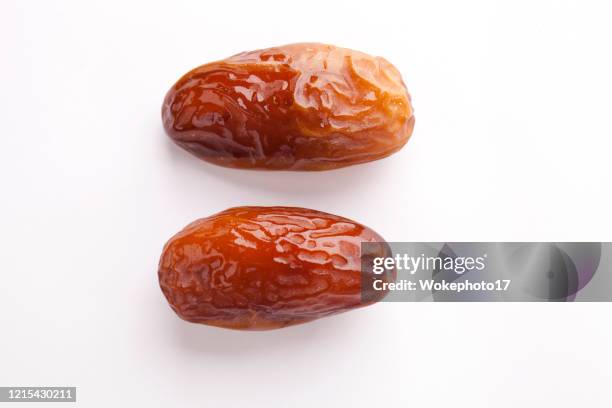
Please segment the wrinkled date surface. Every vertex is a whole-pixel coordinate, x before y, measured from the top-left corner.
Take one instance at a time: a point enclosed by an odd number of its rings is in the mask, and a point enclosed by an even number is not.
[[[241,53],[224,60],[203,65],[186,74],[168,92],[162,108],[163,123],[168,134],[177,144],[204,160],[227,167],[262,169],[318,170],[332,169],[383,158],[397,151],[406,143],[412,132],[414,119],[409,95],[397,69],[383,58],[370,56],[360,52],[324,44],[304,43]]]
[[[380,242],[368,256],[390,256],[389,246],[371,229],[345,218],[309,209],[285,207],[237,207],[194,222],[173,237],[165,246],[160,260],[158,274],[161,288],[174,311],[182,318],[188,321],[235,329],[263,330],[283,327],[304,322],[369,304],[383,297],[387,293],[381,292],[371,293],[362,300],[361,293],[362,277],[371,278],[369,272],[361,273],[360,242]],[[393,281],[394,273],[375,276],[384,281]]]

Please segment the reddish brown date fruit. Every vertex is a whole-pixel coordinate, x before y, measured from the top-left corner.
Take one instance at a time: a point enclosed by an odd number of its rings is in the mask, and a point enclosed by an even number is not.
[[[170,239],[164,248],[160,261],[158,275],[161,288],[172,308],[179,316],[187,321],[234,329],[255,330],[275,329],[305,322],[373,303],[385,296],[386,292],[365,291],[362,299],[361,287],[364,281],[369,289],[374,278],[388,282],[394,279],[394,273],[379,275],[361,271],[361,257],[391,256],[390,248],[376,232],[364,226],[345,218],[309,209],[286,207],[236,207],[194,222]],[[361,242],[376,242],[366,255],[360,253]]]
[[[316,43],[302,43],[241,53],[224,60],[203,65],[184,75],[167,93],[162,108],[163,123],[167,133],[180,146],[204,160],[226,167],[279,170],[327,170],[380,159],[398,151],[409,139],[415,123],[409,95],[397,69],[384,59],[348,49]]]

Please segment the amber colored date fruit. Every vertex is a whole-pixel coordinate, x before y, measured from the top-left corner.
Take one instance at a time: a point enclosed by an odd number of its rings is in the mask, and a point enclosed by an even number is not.
[[[301,43],[241,53],[220,61],[201,66],[184,75],[167,93],[162,108],[162,118],[167,134],[180,146],[202,159],[218,165],[239,168],[278,170],[327,170],[380,159],[398,151],[409,139],[415,123],[409,95],[397,69],[383,58],[370,56],[354,50],[316,43]]]
[[[361,271],[361,257],[390,256],[390,248],[376,232],[349,219],[314,210],[289,207],[235,207],[192,223],[168,241],[160,259],[158,275],[161,288],[172,308],[180,317],[188,321],[227,328],[249,330],[275,329],[305,322],[373,303],[385,296],[386,292],[360,291],[365,281],[369,289],[374,278],[392,282],[395,272],[379,275]],[[367,254],[361,254],[361,242],[376,242]]]

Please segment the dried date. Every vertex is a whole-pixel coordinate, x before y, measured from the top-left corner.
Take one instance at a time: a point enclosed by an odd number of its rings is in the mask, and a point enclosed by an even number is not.
[[[362,284],[368,281],[366,288],[371,288],[370,279],[392,281],[395,276],[393,272],[375,276],[370,272],[361,272],[361,257],[390,257],[390,248],[376,232],[349,219],[314,210],[289,207],[237,207],[193,222],[168,241],[164,248],[159,264],[158,276],[162,291],[175,312],[187,321],[234,329],[255,330],[274,329],[305,322],[373,303],[384,296],[386,292],[362,291]],[[361,242],[377,242],[367,255],[361,253]]]
[[[316,43],[302,43],[241,53],[220,61],[201,66],[184,75],[167,93],[162,108],[162,120],[167,133],[177,144],[202,159],[218,165],[240,168],[282,170],[326,170],[380,159],[398,151],[409,139],[415,123],[409,95],[397,69],[383,58],[370,56],[354,50]]]

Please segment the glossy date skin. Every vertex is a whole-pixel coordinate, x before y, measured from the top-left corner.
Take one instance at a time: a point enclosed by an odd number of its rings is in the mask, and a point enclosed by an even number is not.
[[[184,75],[167,93],[162,108],[162,118],[166,132],[177,144],[203,160],[226,167],[275,170],[327,170],[380,159],[398,151],[409,139],[415,123],[409,95],[397,69],[384,59],[348,49],[317,43],[301,43],[247,52],[201,66]]]
[[[375,276],[369,272],[361,273],[361,257],[391,256],[389,247],[377,233],[367,227],[345,218],[314,210],[291,207],[235,207],[192,223],[169,240],[165,246],[159,264],[158,276],[161,288],[171,307],[180,317],[188,321],[226,328],[248,330],[269,330],[302,323],[369,304],[381,299],[387,293],[371,291],[362,298],[361,287],[365,281],[371,287],[370,279],[394,280],[394,272]],[[368,254],[360,254],[360,242],[378,242]]]

